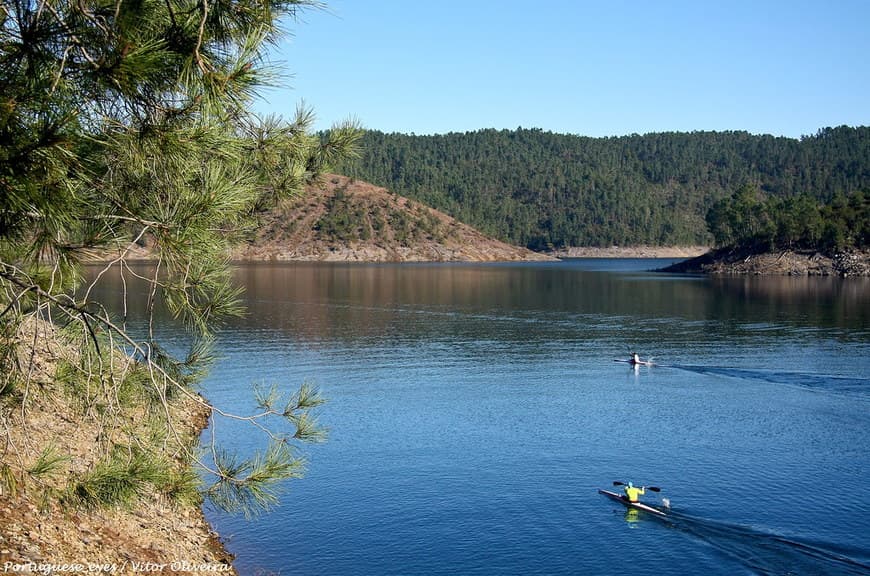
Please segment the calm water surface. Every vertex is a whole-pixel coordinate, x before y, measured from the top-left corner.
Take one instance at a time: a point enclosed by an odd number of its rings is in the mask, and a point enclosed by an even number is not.
[[[239,268],[238,279],[246,288],[250,315],[228,327],[218,340],[222,358],[204,385],[204,393],[217,405],[236,412],[254,411],[250,383],[277,384],[291,391],[304,381],[315,382],[329,401],[317,414],[330,433],[327,443],[304,447],[309,463],[306,478],[290,483],[281,507],[252,521],[206,511],[234,554],[240,573],[335,575],[412,574],[866,574],[870,569],[870,506],[865,494],[870,471],[870,284],[865,280],[786,278],[701,278],[644,272],[664,263],[653,261],[572,260],[554,264],[429,265],[252,265]],[[664,519],[628,510],[596,493],[616,480],[663,487],[661,494],[646,493],[650,504],[669,498],[672,512]],[[219,420],[213,430],[224,442],[245,452],[259,444],[250,429]],[[636,370],[615,361],[635,349],[660,365]]]

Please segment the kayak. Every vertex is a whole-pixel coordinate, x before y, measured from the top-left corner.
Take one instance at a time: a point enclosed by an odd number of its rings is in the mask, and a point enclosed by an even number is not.
[[[633,366],[652,366],[655,364],[651,361],[636,361],[632,359],[625,360],[621,359],[614,359],[615,362],[627,363]]]
[[[641,510],[662,516],[666,516],[665,512],[651,506],[638,502],[630,502],[622,495],[617,493],[605,490],[599,489],[598,492],[614,500],[618,501],[627,507],[630,508]]]

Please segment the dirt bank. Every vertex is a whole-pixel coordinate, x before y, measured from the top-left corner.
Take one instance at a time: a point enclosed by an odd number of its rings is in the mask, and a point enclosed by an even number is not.
[[[45,338],[30,338],[35,345],[21,360],[29,366],[30,380],[0,393],[0,573],[9,574],[215,574],[235,574],[228,555],[205,519],[198,500],[179,500],[145,486],[131,504],[106,508],[82,506],[72,503],[71,480],[84,477],[105,455],[101,449],[103,437],[132,438],[144,443],[154,430],[136,407],[113,410],[101,400],[86,408],[58,374],[58,366],[74,357],[74,348],[55,339],[55,330],[44,322],[37,328]],[[183,442],[195,443],[208,418],[208,406],[196,396],[182,396],[166,403],[166,413],[177,425],[174,432]],[[41,473],[38,463],[47,452],[53,456]],[[180,456],[177,460],[179,472],[188,466]],[[99,390],[88,390],[88,398],[98,398]],[[173,439],[164,441],[171,448]],[[111,418],[99,417],[111,413]]]

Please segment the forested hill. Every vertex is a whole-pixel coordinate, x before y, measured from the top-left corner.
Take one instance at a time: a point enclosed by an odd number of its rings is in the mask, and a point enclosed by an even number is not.
[[[704,217],[713,203],[747,184],[758,186],[768,196],[790,196],[807,193],[826,201],[837,194],[870,189],[870,127],[821,129],[817,134],[798,139],[727,132],[658,133],[620,137],[595,138],[558,134],[535,129],[494,130],[426,136],[366,132],[362,142],[362,158],[338,168],[341,173],[377,184],[448,213],[463,222],[510,243],[538,249],[549,246],[670,245],[710,244]]]

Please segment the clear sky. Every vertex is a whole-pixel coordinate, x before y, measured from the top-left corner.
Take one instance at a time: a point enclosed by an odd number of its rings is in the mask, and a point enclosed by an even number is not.
[[[870,0],[541,0],[537,2],[505,0],[327,0],[326,10],[305,10],[298,21],[285,25],[291,34],[273,51],[270,59],[284,70],[283,87],[266,90],[255,111],[291,117],[301,100],[315,109],[318,130],[352,117],[366,128],[390,132],[426,134],[523,127],[590,136],[612,136],[666,131],[731,130],[798,137],[828,126],[870,125]]]

